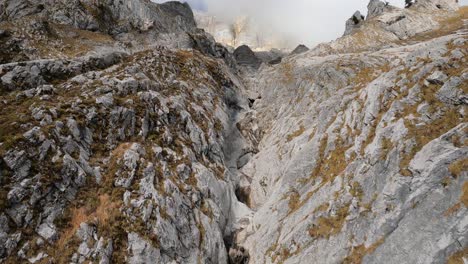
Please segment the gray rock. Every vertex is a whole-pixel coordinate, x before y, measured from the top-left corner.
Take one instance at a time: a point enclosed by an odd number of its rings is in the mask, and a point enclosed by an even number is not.
[[[411,7],[411,8],[426,11],[455,11],[459,9],[459,7],[458,0],[417,0]]]
[[[309,49],[308,47],[302,44],[300,45],[299,45],[290,53],[294,55],[303,53],[308,51]]]
[[[29,262],[31,263],[35,263],[41,261],[43,259],[48,257],[49,256],[45,253],[43,252],[39,252],[41,253],[37,253],[39,254],[35,256],[28,259]]]
[[[442,72],[441,71],[437,71],[432,74],[426,79],[430,84],[434,84],[443,85],[444,83],[448,78],[448,76]]]
[[[357,29],[361,27],[365,20],[364,21],[364,16],[358,11],[356,11],[351,18],[347,20],[346,25],[344,36],[348,35],[352,33]]]
[[[371,0],[368,5],[367,7],[368,9],[368,13],[366,19],[370,19],[372,18],[380,15],[388,10],[391,10],[391,7],[388,2],[386,2],[379,0]]]
[[[158,263],[161,259],[161,255],[159,250],[155,248],[136,233],[132,232],[128,234],[128,249],[130,256],[129,263],[134,264],[154,263]]]
[[[52,224],[47,223],[43,223],[37,228],[36,232],[42,237],[50,243],[56,242],[55,241],[57,238],[58,240],[58,233],[55,226]]]
[[[109,107],[113,106],[114,102],[113,95],[112,93],[109,93],[103,96],[99,97],[96,98],[96,104],[101,104],[106,107]]]
[[[468,96],[461,88],[463,81],[458,77],[453,77],[446,81],[445,83],[439,90],[436,95],[437,98],[441,101],[447,104],[458,105],[464,105],[468,104]]]
[[[14,171],[14,176],[15,180],[19,181],[23,179],[29,175],[29,172],[32,164],[30,160],[29,160],[25,151],[19,151],[14,150],[7,152],[7,153],[4,158],[3,158],[6,164],[10,169]]]
[[[238,65],[250,67],[254,69],[258,69],[261,65],[261,61],[250,48],[246,45],[243,45],[239,47],[234,51],[234,56],[236,61]]]
[[[101,237],[98,242],[97,246],[96,247],[96,253],[97,251],[100,258],[99,263],[100,264],[110,264],[112,259],[113,248],[113,244],[112,240],[105,242],[103,238]]]

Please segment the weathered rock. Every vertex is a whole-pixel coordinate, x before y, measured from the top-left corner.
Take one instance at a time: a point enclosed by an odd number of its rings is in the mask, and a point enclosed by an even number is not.
[[[250,48],[246,45],[243,45],[239,47],[234,51],[234,56],[236,61],[238,65],[250,67],[254,69],[258,69],[260,66],[262,62],[261,61]]]
[[[386,2],[379,0],[371,0],[368,5],[367,7],[368,9],[367,17],[366,18],[367,20],[375,17],[380,15],[385,12],[389,10],[391,10],[392,7],[390,6],[388,2]]]
[[[112,93],[109,93],[100,97],[96,98],[96,104],[100,104],[106,107],[110,107],[114,104],[113,95]]]
[[[459,5],[458,0],[418,0],[410,7],[414,9],[419,9],[425,11],[441,11],[439,10],[448,11],[455,11],[459,9]]]
[[[136,233],[128,233],[128,250],[131,256],[128,263],[136,264],[149,263],[154,262],[158,263],[161,258],[159,250],[155,248],[149,243],[142,238]]]
[[[365,17],[358,11],[356,11],[351,18],[347,20],[346,25],[344,36],[348,35],[352,33],[357,29],[361,27],[365,20],[364,19]]]
[[[235,264],[245,264],[249,263],[249,255],[247,251],[242,247],[238,248],[230,248],[229,253],[230,263]]]
[[[42,224],[38,227],[37,232],[38,234],[50,243],[52,243],[58,238],[58,234],[56,228],[52,225],[47,223],[43,223],[45,224]]]
[[[291,53],[291,54],[295,55],[303,53],[308,51],[309,49],[308,47],[302,44],[298,45]]]
[[[426,79],[430,84],[434,84],[443,85],[446,80],[447,80],[448,76],[442,72],[441,71],[437,71],[432,74]]]

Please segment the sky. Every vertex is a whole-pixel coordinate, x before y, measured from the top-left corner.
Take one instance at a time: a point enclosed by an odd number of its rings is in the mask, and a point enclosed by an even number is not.
[[[310,45],[315,45],[319,43],[329,41],[338,38],[343,34],[346,20],[358,9],[363,15],[367,15],[367,5],[370,0],[185,0],[191,5],[193,9],[205,11],[225,20],[229,23],[239,16],[248,16],[260,26],[274,31],[291,39],[295,42]],[[386,0],[391,4],[400,7],[404,7],[404,0]],[[468,0],[461,0],[461,4],[468,4]],[[152,0],[156,2],[166,2],[163,0]]]

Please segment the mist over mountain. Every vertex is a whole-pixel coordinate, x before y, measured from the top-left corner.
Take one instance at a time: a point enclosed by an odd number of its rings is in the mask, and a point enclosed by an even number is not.
[[[220,23],[224,23],[230,25],[243,18],[247,18],[251,21],[254,33],[260,34],[266,32],[265,35],[274,35],[273,39],[280,39],[285,43],[290,43],[287,47],[293,46],[298,43],[302,43],[311,46],[315,45],[322,42],[332,40],[340,36],[344,31],[344,24],[341,22],[349,17],[349,10],[360,10],[365,13],[367,10],[367,1],[363,0],[340,1],[338,0],[327,1],[311,0],[294,0],[290,1],[274,0],[241,0],[237,1],[227,0],[205,0],[201,1],[188,1],[192,6],[203,7],[200,11],[214,17]],[[391,0],[390,4],[400,7],[404,6],[404,0]]]

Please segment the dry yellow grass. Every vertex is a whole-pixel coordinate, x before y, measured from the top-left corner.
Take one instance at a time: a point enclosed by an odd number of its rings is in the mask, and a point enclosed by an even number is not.
[[[313,212],[314,214],[318,212],[325,212],[329,209],[329,205],[328,203],[324,203],[322,204],[316,208],[315,208]]]
[[[439,118],[435,120],[431,123],[421,126],[417,126],[410,121],[405,119],[405,125],[408,130],[408,134],[407,138],[413,137],[416,141],[414,146],[408,153],[404,153],[400,161],[400,173],[404,176],[411,176],[411,172],[408,170],[409,162],[413,159],[415,154],[421,150],[426,144],[442,135],[458,125],[461,122],[466,122],[467,117],[462,118],[456,109],[447,109],[443,115]]]
[[[449,170],[451,174],[455,177],[459,177],[460,176],[462,172],[467,172],[468,170],[468,158],[463,158],[465,159],[458,160],[449,165]]]
[[[463,28],[464,26],[463,20],[468,19],[468,6],[462,6],[456,13],[445,16],[438,21],[440,25],[438,29],[428,32],[426,32],[416,35],[408,40],[415,41],[423,41],[428,40],[434,38],[443,36],[455,31]]]
[[[365,256],[372,253],[384,242],[384,238],[381,238],[369,247],[365,247],[363,244],[352,248],[351,254],[344,259],[342,264],[360,264]]]
[[[311,237],[322,238],[327,238],[327,239],[331,236],[338,234],[341,230],[346,220],[348,214],[348,210],[349,204],[342,206],[337,212],[335,216],[325,217],[321,217],[318,219],[316,224],[312,226],[309,230],[309,234]]]
[[[464,249],[458,252],[457,252],[451,256],[447,259],[447,264],[463,264],[465,263],[463,259],[464,258],[468,258],[468,247]]]
[[[105,194],[98,197],[99,201],[99,205],[92,211],[94,212],[89,212],[89,208],[85,205],[84,207],[77,208],[73,208],[71,212],[71,216],[68,229],[64,230],[57,243],[57,246],[59,249],[64,248],[74,235],[82,223],[85,223],[91,221],[96,221],[98,225],[106,225],[111,219],[113,211],[118,210],[120,203],[112,202],[109,195]]]
[[[283,76],[282,77],[283,82],[287,84],[290,84],[294,82],[293,66],[292,63],[288,62],[287,63],[283,63],[281,64]]]
[[[468,181],[464,183],[462,190],[462,194],[460,198],[460,202],[466,207],[468,207]]]
[[[290,193],[288,198],[289,198],[288,202],[289,212],[288,214],[290,214],[294,212],[299,208],[301,204],[300,199],[300,194],[295,190],[291,190]]]
[[[324,154],[328,139],[326,138],[322,140],[320,148],[320,159],[318,164],[312,173],[311,177],[314,178],[320,177],[325,182],[331,182],[339,175],[344,171],[348,164],[352,162],[352,160],[346,160],[345,153],[350,147],[349,145],[345,145],[341,138],[335,139],[335,150],[331,151],[326,155]]]
[[[293,140],[295,138],[301,135],[305,132],[305,129],[303,125],[301,125],[299,129],[296,131],[292,133],[287,136],[287,142],[289,142]]]

